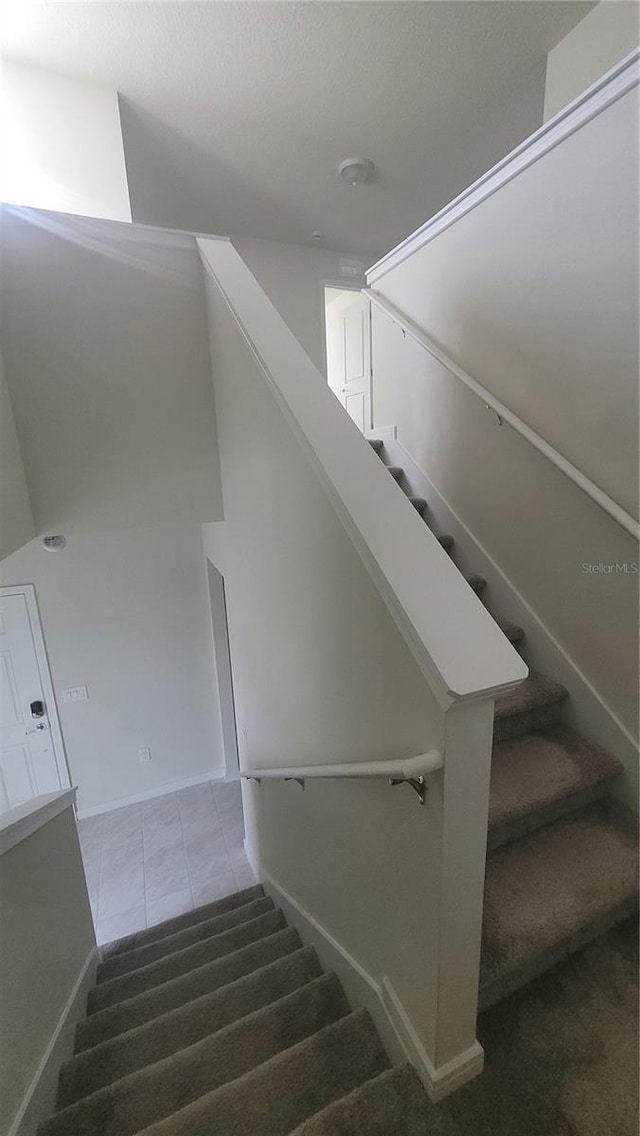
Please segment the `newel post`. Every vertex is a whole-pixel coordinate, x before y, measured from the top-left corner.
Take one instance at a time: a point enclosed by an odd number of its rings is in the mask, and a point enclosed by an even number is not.
[[[454,703],[445,714],[444,773],[442,808],[442,867],[440,909],[440,936],[435,1063],[439,1076],[439,1096],[451,1091],[452,1081],[462,1083],[482,1071],[483,1051],[476,1039],[476,1020],[491,763],[494,699],[486,700]]]

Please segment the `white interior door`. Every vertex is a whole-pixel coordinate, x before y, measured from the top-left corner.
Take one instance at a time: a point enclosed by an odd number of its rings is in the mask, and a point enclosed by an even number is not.
[[[369,301],[358,291],[344,291],[329,303],[326,309],[328,382],[351,417],[363,433],[371,429],[371,334]]]
[[[7,589],[0,592],[0,811],[6,811],[36,796],[68,787],[69,782],[59,736],[53,694],[44,658],[39,624],[33,625],[38,616],[34,600],[30,604],[28,595],[14,589],[11,595]]]

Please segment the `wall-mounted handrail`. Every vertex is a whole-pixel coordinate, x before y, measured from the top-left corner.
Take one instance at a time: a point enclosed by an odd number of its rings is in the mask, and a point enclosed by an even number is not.
[[[244,770],[239,771],[241,778],[260,782],[264,779],[295,781],[303,785],[307,779],[361,779],[384,778],[393,785],[407,783],[415,790],[424,804],[426,789],[426,777],[443,767],[443,758],[439,751],[431,750],[426,753],[405,759],[356,763],[345,763],[310,765],[291,767]]]
[[[640,537],[640,525],[636,520],[575,466],[460,366],[421,328],[391,302],[371,289],[362,289],[370,302],[384,312],[408,335],[451,373],[455,376],[491,410],[497,415],[501,423],[506,422],[514,429],[638,541]]]

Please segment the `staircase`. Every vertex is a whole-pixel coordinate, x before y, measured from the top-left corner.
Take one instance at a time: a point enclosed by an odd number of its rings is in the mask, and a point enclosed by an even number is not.
[[[495,710],[479,1006],[484,1010],[638,910],[638,855],[634,820],[610,796],[610,787],[623,768],[617,759],[561,723],[568,692],[560,683],[532,673],[517,689],[496,698]],[[507,637],[518,650],[524,641],[524,630],[509,621],[496,619]],[[417,511],[429,526],[429,509],[424,498],[408,496]],[[465,579],[480,598],[487,585],[481,576],[469,575]],[[454,555],[454,540],[449,534],[435,534],[446,551]],[[402,490],[405,472],[399,466],[386,466]],[[384,460],[384,442],[369,438],[373,450]]]
[[[105,947],[87,1007],[88,1016],[77,1025],[75,1056],[61,1068],[56,1114],[40,1128],[39,1136],[235,1136],[327,1136],[342,1132],[361,1136],[422,1136],[427,1130],[427,1097],[411,1065],[392,1069],[368,1012],[352,1012],[336,975],[323,973],[314,948],[305,947],[259,884]]]

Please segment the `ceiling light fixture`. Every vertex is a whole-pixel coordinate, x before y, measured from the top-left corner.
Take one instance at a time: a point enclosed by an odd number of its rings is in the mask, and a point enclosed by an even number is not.
[[[342,179],[350,185],[355,186],[365,183],[370,179],[374,172],[375,167],[372,161],[366,158],[350,158],[341,162],[339,166],[339,173]]]

